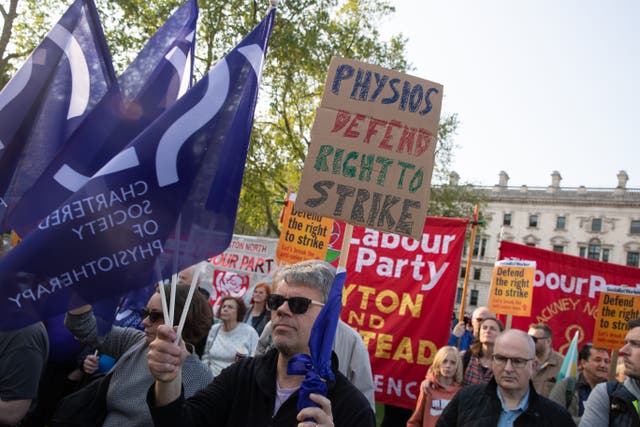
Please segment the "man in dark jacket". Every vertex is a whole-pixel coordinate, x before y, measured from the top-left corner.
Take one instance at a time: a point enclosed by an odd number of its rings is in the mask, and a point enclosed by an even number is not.
[[[576,426],[566,409],[544,397],[537,394],[531,381],[536,370],[535,347],[533,340],[523,331],[509,329],[497,337],[494,348],[493,361],[494,378],[487,384],[469,386],[462,389],[447,406],[438,421],[437,426],[472,426],[476,427],[485,426],[556,426],[561,427]]]
[[[305,376],[287,374],[288,362],[294,355],[304,353],[309,354],[309,338],[312,326],[328,296],[335,272],[329,264],[318,261],[305,261],[285,268],[276,275],[279,280],[276,292],[269,297],[268,304],[271,311],[273,341],[275,348],[263,356],[243,360],[224,369],[205,390],[186,400],[183,396],[180,369],[185,351],[184,344],[174,344],[176,336],[174,330],[164,325],[158,327],[157,338],[150,346],[149,367],[157,382],[149,390],[147,401],[156,426],[223,426],[227,427],[294,426],[307,419],[309,426],[374,427],[375,423],[373,412],[366,399],[337,369],[337,358],[333,360],[332,368],[336,381],[328,386],[327,398],[313,393],[310,398],[320,407],[307,407],[297,411],[298,390]]]

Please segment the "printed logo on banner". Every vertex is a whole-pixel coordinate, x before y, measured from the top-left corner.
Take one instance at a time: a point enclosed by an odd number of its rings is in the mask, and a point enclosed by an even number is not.
[[[221,298],[228,295],[235,297],[243,298],[248,292],[250,281],[249,276],[228,271],[220,270],[214,270],[213,281],[213,291],[211,294],[209,302],[215,312],[217,311]]]
[[[249,287],[249,276],[226,271],[218,270],[214,272],[214,280],[213,285],[217,298],[227,295],[238,297],[241,297],[245,295]]]

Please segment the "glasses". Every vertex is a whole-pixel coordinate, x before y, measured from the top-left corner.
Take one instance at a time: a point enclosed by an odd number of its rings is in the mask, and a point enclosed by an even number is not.
[[[313,304],[321,306],[324,306],[324,304],[304,297],[295,297],[285,298],[284,296],[277,294],[271,294],[267,299],[267,305],[270,310],[274,311],[278,309],[285,302],[287,302],[290,310],[293,314],[302,314],[306,313],[312,303]]]
[[[536,337],[531,335],[529,336],[533,339],[534,343],[536,343],[540,340],[548,339],[549,338],[548,336],[542,337]]]
[[[506,365],[507,361],[511,361],[512,367],[518,369],[525,367],[528,362],[534,359],[529,359],[513,357],[509,357],[497,354],[493,354],[493,361],[496,366],[502,366]]]
[[[140,311],[140,315],[143,320],[147,317],[149,317],[149,320],[153,323],[155,323],[163,319],[164,317],[162,312],[149,310],[148,308],[145,308]]]

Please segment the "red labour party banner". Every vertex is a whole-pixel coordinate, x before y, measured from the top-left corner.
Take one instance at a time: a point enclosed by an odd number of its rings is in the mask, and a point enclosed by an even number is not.
[[[427,217],[421,241],[404,236],[354,226],[348,260],[347,277],[343,294],[342,319],[360,332],[369,351],[373,374],[376,402],[414,409],[419,387],[437,350],[448,341],[460,262],[468,220],[462,219]]]
[[[536,262],[531,317],[514,316],[512,320],[512,328],[527,331],[531,323],[542,323],[548,325],[553,331],[553,347],[564,355],[576,331],[580,332],[578,347],[593,340],[593,336],[599,296],[601,292],[607,292],[607,286],[621,286],[626,285],[632,287],[640,286],[640,269],[631,267],[602,262],[514,243],[502,240],[500,249],[501,259],[532,260]]]

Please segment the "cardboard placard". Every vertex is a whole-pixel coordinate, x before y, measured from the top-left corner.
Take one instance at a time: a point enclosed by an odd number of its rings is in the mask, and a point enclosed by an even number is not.
[[[493,272],[489,297],[489,310],[495,313],[518,316],[530,316],[531,312],[533,291],[534,287],[534,278],[536,267],[536,261],[528,261],[505,260],[496,262]]]
[[[597,310],[593,341],[594,347],[613,349],[619,349],[624,345],[624,341],[627,331],[627,321],[640,317],[640,293],[634,289],[625,288],[629,293],[611,292],[601,292]]]
[[[391,70],[334,56],[330,66],[321,107],[317,111],[311,135],[311,144],[305,163],[295,208],[299,210],[316,213],[352,224],[420,239],[426,217],[442,97],[442,85]]]

